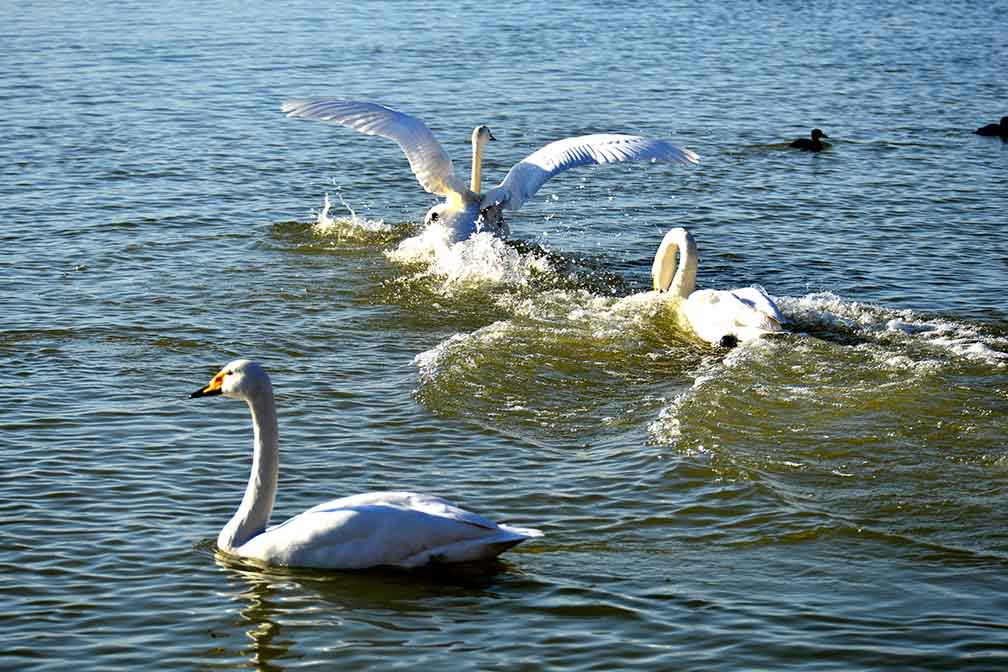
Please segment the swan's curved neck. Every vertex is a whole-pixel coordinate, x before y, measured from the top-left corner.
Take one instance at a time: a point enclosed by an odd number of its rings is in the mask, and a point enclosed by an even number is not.
[[[219,534],[217,543],[220,550],[231,551],[239,547],[265,530],[275,502],[279,468],[277,420],[272,388],[267,384],[257,395],[247,400],[254,429],[254,441],[251,473],[242,501],[235,513]]]
[[[481,180],[481,168],[486,140],[481,137],[480,130],[478,127],[473,133],[472,140],[472,145],[473,149],[472,158],[471,177],[470,190],[475,194],[480,194]]]
[[[662,242],[656,255],[652,271],[655,291],[667,292],[685,299],[695,290],[698,261],[697,249],[693,237],[687,232],[680,240],[672,240],[667,238]],[[678,263],[675,262],[678,255]]]

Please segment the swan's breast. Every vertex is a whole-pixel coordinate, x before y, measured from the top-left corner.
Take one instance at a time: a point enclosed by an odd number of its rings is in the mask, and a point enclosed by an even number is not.
[[[480,217],[480,210],[478,201],[467,199],[461,202],[460,207],[452,207],[446,203],[438,204],[430,209],[425,218],[425,222],[428,226],[433,225],[439,225],[449,232],[449,244],[464,240],[477,232],[477,223]]]

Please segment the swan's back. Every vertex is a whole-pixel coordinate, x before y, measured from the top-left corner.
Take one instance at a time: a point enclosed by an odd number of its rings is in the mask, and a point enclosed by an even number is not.
[[[760,287],[747,287],[733,290],[699,290],[692,293],[685,304],[684,309],[694,331],[702,340],[716,345],[750,341],[770,333],[783,332],[782,317],[778,307]]]
[[[460,562],[491,558],[528,539],[543,536],[539,530],[499,525],[483,517],[455,506],[439,498],[408,492],[376,492],[336,499],[316,506],[255,537],[238,550],[240,554],[275,565],[338,569],[350,569],[383,566],[415,567],[434,562]]]

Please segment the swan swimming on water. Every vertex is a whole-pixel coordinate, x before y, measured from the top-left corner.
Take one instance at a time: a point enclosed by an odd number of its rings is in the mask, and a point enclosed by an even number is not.
[[[487,142],[495,139],[486,125],[477,126],[472,133],[472,166],[469,186],[454,174],[452,162],[429,128],[419,119],[374,103],[333,99],[287,100],[280,109],[290,117],[299,117],[340,124],[370,135],[378,135],[395,141],[403,150],[418,181],[426,191],[445,198],[444,202],[434,206],[426,213],[425,224],[439,223],[452,233],[453,243],[485,230],[504,237],[509,233],[502,215],[502,209],[515,210],[531,198],[546,181],[558,173],[576,166],[645,160],[698,164],[698,156],[693,152],[657,139],[621,134],[596,134],[567,138],[547,144],[512,167],[502,182],[485,193],[481,192],[482,159]]]
[[[241,359],[227,364],[206,386],[190,394],[192,398],[220,395],[247,401],[255,433],[251,474],[241,504],[217,537],[217,547],[227,553],[273,565],[337,569],[359,569],[380,566],[416,567],[430,563],[462,562],[492,558],[523,541],[542,536],[539,530],[500,525],[432,496],[407,492],[377,492],[350,496],[322,503],[276,526],[266,527],[275,502],[279,467],[277,418],[270,378],[258,363]]]
[[[657,251],[652,267],[654,290],[660,293],[669,293],[682,299],[682,311],[690,326],[699,338],[712,344],[730,347],[742,342],[750,341],[766,334],[784,331],[779,309],[762,288],[754,286],[730,290],[695,290],[698,262],[697,247],[693,237],[685,228],[674,228],[665,235]]]

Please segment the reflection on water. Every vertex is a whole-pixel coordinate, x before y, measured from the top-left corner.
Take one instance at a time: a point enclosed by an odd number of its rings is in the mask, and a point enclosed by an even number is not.
[[[277,639],[281,632],[281,626],[275,621],[280,611],[275,597],[283,590],[267,578],[253,575],[250,571],[232,572],[232,584],[240,582],[245,584],[236,595],[236,599],[248,604],[239,611],[242,620],[234,624],[243,630],[251,642],[250,648],[240,650],[240,655],[244,656],[260,670],[276,671],[284,669],[276,664],[285,658],[293,642],[289,640]],[[218,553],[217,561],[219,566],[223,564]]]
[[[441,629],[435,611],[439,602],[463,600],[473,602],[492,596],[502,574],[520,575],[516,568],[498,559],[485,562],[437,565],[411,570],[390,568],[359,571],[331,572],[261,566],[215,551],[214,562],[227,576],[229,589],[217,597],[237,603],[240,619],[232,624],[252,643],[240,649],[239,654],[260,670],[283,670],[286,662],[302,659],[297,634],[304,626],[324,628],[327,634],[325,648],[329,650],[348,649],[368,643],[356,640],[361,624],[371,627],[379,623],[394,634],[394,641],[403,646],[409,645],[412,633]]]

